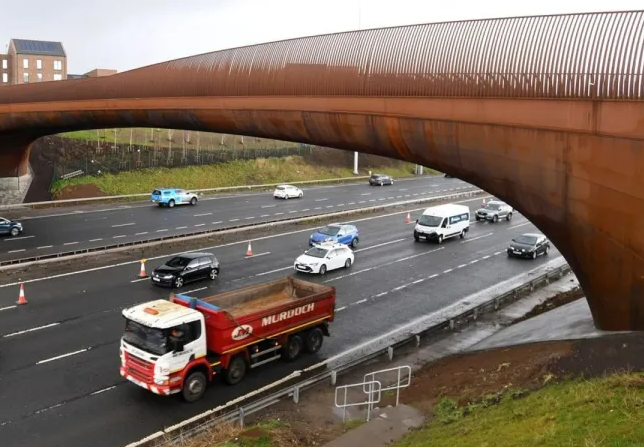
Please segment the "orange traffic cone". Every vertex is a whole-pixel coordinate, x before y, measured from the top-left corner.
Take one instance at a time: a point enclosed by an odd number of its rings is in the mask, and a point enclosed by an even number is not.
[[[148,277],[145,267],[146,259],[142,259],[141,261],[141,265],[140,272],[138,276],[141,278],[146,278]]]
[[[409,211],[408,213],[405,220],[406,224],[410,224],[411,222],[410,215]]]
[[[25,297],[24,288],[24,286],[21,282],[20,287],[19,299],[16,302],[17,305],[23,305],[28,303]]]
[[[482,201],[482,207],[485,207],[486,205],[486,201],[484,198]]]
[[[249,241],[247,250],[246,255],[248,257],[249,257],[253,255],[252,253],[251,242]]]

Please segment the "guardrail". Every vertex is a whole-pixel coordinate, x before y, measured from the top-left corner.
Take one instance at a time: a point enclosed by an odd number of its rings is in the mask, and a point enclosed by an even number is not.
[[[140,193],[124,195],[96,197],[70,199],[40,202],[0,205],[0,210],[6,210],[26,208],[31,208],[41,206],[46,206],[67,205],[75,203],[80,203],[106,201],[150,197],[151,192],[146,193]],[[200,189],[185,189],[192,192],[205,193],[210,192],[210,193],[240,190],[250,190],[274,187],[283,184],[300,185],[339,182],[347,182],[368,179],[370,176],[355,176],[353,177],[348,177],[329,179],[313,180],[277,183],[254,185],[244,185],[224,187]]]
[[[281,380],[201,414],[151,435],[141,440],[127,445],[126,447],[167,447],[181,444],[184,440],[195,436],[218,424],[239,422],[242,427],[247,416],[265,409],[286,398],[291,398],[298,404],[301,392],[330,379],[332,387],[336,385],[337,377],[366,362],[386,354],[389,360],[393,360],[394,351],[412,344],[418,349],[422,338],[428,338],[457,329],[477,320],[482,315],[493,312],[516,301],[540,287],[550,284],[551,280],[559,280],[572,269],[566,262],[556,268],[483,302],[476,304],[468,302],[464,310],[446,316],[436,323],[419,330],[406,333],[399,339],[384,347],[377,348],[355,360],[329,368],[330,363],[338,358],[333,357],[317,364],[291,374]],[[291,381],[322,366],[330,369],[244,405],[239,405],[240,403],[265,393],[270,389]],[[220,414],[226,410],[231,410],[226,413]]]
[[[485,192],[479,189],[439,196],[402,201],[362,208],[358,208],[326,214],[310,214],[298,217],[278,219],[270,221],[228,226],[223,228],[211,229],[194,232],[163,236],[143,240],[118,243],[96,247],[92,247],[27,257],[10,260],[0,261],[0,270],[15,266],[21,267],[49,261],[67,261],[75,257],[86,256],[93,254],[105,254],[137,247],[142,248],[163,243],[170,240],[179,241],[189,240],[233,232],[248,231],[263,228],[296,223],[301,223],[309,221],[358,214],[363,214],[385,209],[409,205],[473,196]]]

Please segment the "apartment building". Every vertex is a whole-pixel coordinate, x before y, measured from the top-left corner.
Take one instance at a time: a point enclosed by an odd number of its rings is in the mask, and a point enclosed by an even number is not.
[[[19,39],[11,39],[8,48],[7,54],[0,54],[0,85],[8,85],[60,80],[67,79],[67,58],[65,50],[61,42],[55,42]]]

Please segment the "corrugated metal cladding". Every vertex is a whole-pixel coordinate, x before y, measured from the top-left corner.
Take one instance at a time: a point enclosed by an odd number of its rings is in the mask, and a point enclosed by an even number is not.
[[[293,96],[520,97],[632,99],[644,99],[644,11],[629,11],[511,18],[439,23],[350,32],[302,38],[212,52],[162,63],[95,80],[64,81],[54,89],[49,86],[35,84],[0,90],[0,103],[57,100],[157,97],[222,96]]]
[[[12,39],[15,47],[18,54],[47,55],[52,56],[67,57],[61,42],[42,41],[18,39]]]

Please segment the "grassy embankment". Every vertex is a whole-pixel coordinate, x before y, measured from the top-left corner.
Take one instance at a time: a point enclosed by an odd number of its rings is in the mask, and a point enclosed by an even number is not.
[[[189,189],[200,189],[253,184],[287,183],[297,181],[352,177],[352,168],[346,168],[317,166],[306,163],[301,157],[292,157],[246,160],[239,160],[221,164],[196,166],[169,169],[159,168],[123,172],[95,177],[88,176],[56,181],[52,186],[51,192],[55,198],[67,187],[90,184],[94,185],[107,195],[123,195],[149,192],[158,187],[179,187]],[[382,168],[377,171],[391,175],[395,178],[412,176],[413,165],[402,163],[398,167]],[[367,175],[367,171],[360,174]]]
[[[499,394],[491,395],[465,406],[457,406],[454,400],[445,398],[433,409],[434,416],[424,429],[414,432],[391,447],[564,447],[572,446],[589,447],[644,447],[644,374],[623,374],[588,380],[576,380],[551,383],[536,391],[506,389]],[[295,447],[309,444],[296,437],[288,422],[270,421],[243,430],[231,427],[194,440],[189,447]]]

